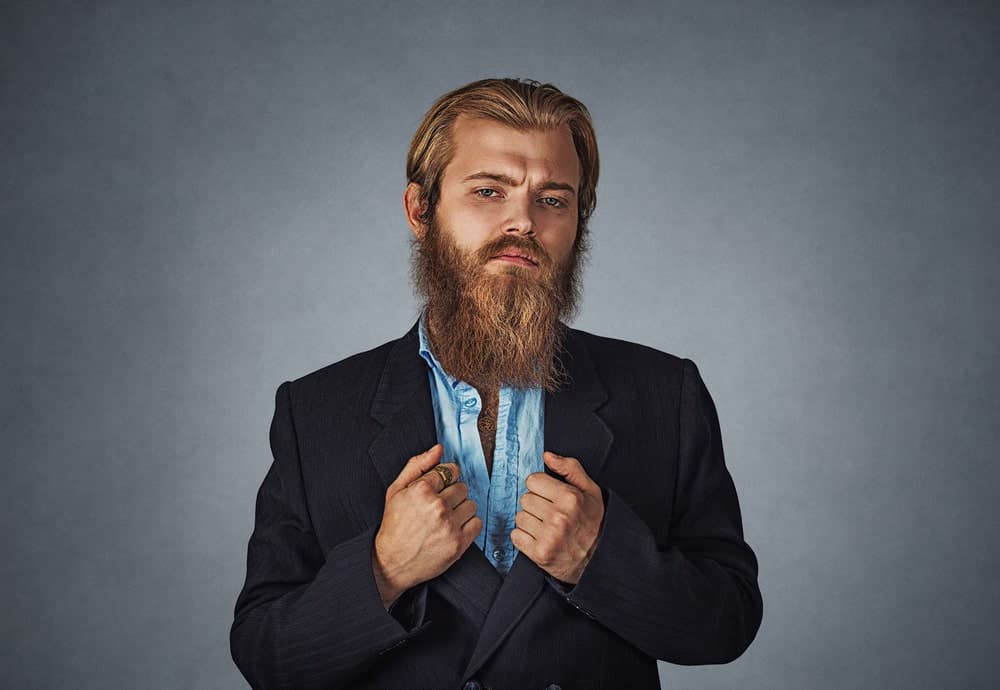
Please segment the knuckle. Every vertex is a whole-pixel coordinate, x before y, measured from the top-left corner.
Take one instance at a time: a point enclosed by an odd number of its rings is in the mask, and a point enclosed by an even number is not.
[[[556,513],[551,516],[550,521],[554,527],[562,533],[566,532],[571,525],[571,521],[568,516],[563,513]]]
[[[440,520],[446,519],[451,511],[444,499],[438,497],[433,502],[432,511],[432,515],[436,518]]]

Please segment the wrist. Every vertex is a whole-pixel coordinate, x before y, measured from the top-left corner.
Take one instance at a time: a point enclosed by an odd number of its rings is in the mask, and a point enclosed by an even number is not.
[[[377,537],[372,554],[372,568],[375,581],[383,606],[387,609],[397,600],[408,587],[401,575],[384,557],[379,548],[379,543]]]

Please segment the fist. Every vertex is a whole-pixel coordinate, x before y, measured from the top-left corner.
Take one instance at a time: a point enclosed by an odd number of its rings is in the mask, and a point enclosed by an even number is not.
[[[452,483],[446,486],[442,474],[433,469],[439,464],[443,450],[439,443],[427,451],[411,458],[387,490],[381,525],[375,537],[373,560],[373,570],[383,604],[387,607],[407,589],[441,574],[457,560],[473,542],[482,529],[482,522],[476,515],[477,505],[469,499],[467,485],[458,480],[460,472],[456,463],[443,464],[452,474]]]
[[[558,580],[576,585],[594,552],[604,515],[604,505],[601,489],[586,473],[577,459],[547,452],[542,455],[545,464],[566,480],[562,481],[544,473],[532,473],[526,480],[527,492],[521,498],[521,510],[515,516],[516,527],[511,534],[512,544],[542,569]]]

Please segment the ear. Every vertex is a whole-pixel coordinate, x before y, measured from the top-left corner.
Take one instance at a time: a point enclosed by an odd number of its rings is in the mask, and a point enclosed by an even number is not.
[[[404,209],[407,220],[412,232],[418,240],[423,240],[427,230],[427,226],[422,217],[425,207],[420,201],[421,186],[414,182],[410,182],[404,191],[403,200]]]

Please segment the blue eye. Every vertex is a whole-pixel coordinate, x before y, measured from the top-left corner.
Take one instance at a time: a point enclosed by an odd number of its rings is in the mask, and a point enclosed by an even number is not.
[[[543,204],[547,205],[554,208],[562,207],[564,204],[560,199],[552,197],[546,197],[541,200]]]
[[[481,188],[474,190],[476,194],[483,198],[493,198],[499,194],[496,189],[488,188]]]

